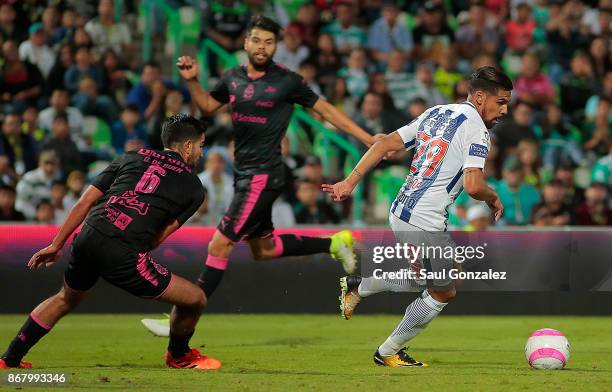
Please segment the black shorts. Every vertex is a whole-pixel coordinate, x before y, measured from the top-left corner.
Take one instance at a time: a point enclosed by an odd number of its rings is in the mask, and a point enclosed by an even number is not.
[[[170,283],[171,273],[167,268],[155,262],[149,253],[141,253],[129,248],[119,240],[106,236],[87,224],[84,224],[82,230],[74,238],[70,253],[70,260],[64,275],[67,286],[73,289],[83,291],[91,289],[100,277],[112,284],[136,296],[143,298],[157,298],[164,292]]]
[[[246,176],[237,176],[234,181],[234,195],[230,205],[221,220],[217,228],[226,237],[233,242],[266,237],[271,235],[274,229],[272,221],[272,205],[281,193],[284,182],[284,166],[265,174],[257,174]]]

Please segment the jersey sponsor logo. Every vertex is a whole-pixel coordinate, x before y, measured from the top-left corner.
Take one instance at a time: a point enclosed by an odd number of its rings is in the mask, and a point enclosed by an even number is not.
[[[243,98],[246,100],[251,100],[254,94],[254,86],[251,82],[244,91],[243,94]]]
[[[256,107],[261,107],[270,108],[274,107],[275,104],[274,101],[256,101]]]
[[[486,159],[488,154],[488,149],[486,146],[474,143],[470,145],[469,151],[468,155],[473,156],[484,158]]]
[[[255,116],[253,115],[248,115],[241,113],[235,112],[235,110],[232,114],[232,120],[236,122],[243,122],[261,124],[266,124],[268,120],[266,117]]]
[[[138,196],[135,191],[130,190],[125,192],[120,196],[110,196],[108,200],[107,205],[118,205],[123,206],[127,208],[132,209],[137,211],[139,215],[146,215],[149,207],[148,203],[145,203],[138,200]]]
[[[265,90],[263,91],[266,93],[276,93],[277,91],[278,90],[274,87],[272,86],[267,86]]]

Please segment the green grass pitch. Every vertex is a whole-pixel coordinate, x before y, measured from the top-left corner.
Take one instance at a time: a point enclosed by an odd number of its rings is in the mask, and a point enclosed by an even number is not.
[[[331,315],[203,315],[191,345],[221,360],[224,366],[221,370],[212,372],[166,369],[162,357],[167,343],[166,339],[154,337],[144,330],[139,321],[145,315],[69,315],[25,357],[41,372],[60,372],[70,374],[70,389],[150,391],[159,390],[204,391],[411,391],[517,391],[521,390],[556,391],[612,391],[612,317],[556,317],[488,316],[468,317],[440,316],[413,342],[411,351],[416,358],[430,363],[430,368],[391,369],[374,366],[371,355],[399,320],[401,315],[367,316],[358,314],[348,322]],[[529,368],[524,358],[523,349],[527,337],[534,330],[543,327],[558,328],[567,335],[573,348],[567,370],[557,371],[537,371]],[[4,350],[24,320],[24,315],[0,315],[0,351]]]

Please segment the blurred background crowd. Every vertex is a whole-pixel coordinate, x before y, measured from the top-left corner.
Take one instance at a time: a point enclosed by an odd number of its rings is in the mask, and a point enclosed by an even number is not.
[[[452,1],[322,0],[165,0],[163,4],[197,15],[198,31],[194,51],[208,41],[221,48],[200,65],[207,70],[206,84],[211,87],[227,65],[219,51],[245,59],[242,49],[245,29],[252,14],[264,14],[278,21],[285,29],[274,60],[301,74],[313,90],[337,106],[371,134],[392,132],[434,105],[466,101],[469,73],[485,64],[503,68],[512,78],[515,86],[510,112],[492,131],[492,146],[485,170],[490,185],[496,188],[507,212],[499,225],[521,226],[612,225],[612,140],[610,136],[612,85],[612,0],[464,0]],[[161,149],[160,125],[167,116],[182,112],[199,115],[181,81],[170,80],[175,59],[164,48],[171,33],[164,22],[162,1],[150,1],[153,20],[154,61],[142,61],[142,3],[150,0],[101,0],[0,0],[0,110],[2,127],[0,141],[0,221],[31,221],[60,224],[89,181],[120,153],[145,147]],[[341,179],[348,168],[345,151],[331,144],[318,145],[316,128],[297,121],[298,130],[306,139],[284,139],[283,150],[287,172],[287,188],[273,208],[275,225],[352,223],[351,203],[335,205],[319,191],[320,183]],[[233,146],[231,119],[226,108],[208,121],[206,154],[199,175],[207,191],[207,200],[190,222],[194,224],[215,225],[231,199]],[[383,162],[365,183],[364,216],[367,223],[384,223],[391,203],[408,172],[410,152]],[[457,229],[484,230],[491,224],[488,209],[462,193],[449,211],[449,223]],[[347,142],[365,151],[359,143],[345,138]],[[334,158],[323,166],[321,156]]]

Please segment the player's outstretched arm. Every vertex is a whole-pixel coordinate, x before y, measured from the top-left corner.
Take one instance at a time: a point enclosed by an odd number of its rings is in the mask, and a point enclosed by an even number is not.
[[[469,195],[471,197],[477,200],[485,201],[494,213],[495,221],[499,220],[503,214],[504,209],[497,193],[487,185],[482,169],[473,167],[464,169],[464,189]]]
[[[399,150],[405,147],[403,141],[397,130],[394,132],[385,136],[372,145],[364,155],[353,170],[346,179],[333,185],[327,184],[322,184],[322,190],[328,193],[334,201],[342,201],[349,197],[356,186],[366,173],[374,167],[390,152]]]
[[[354,122],[344,113],[331,104],[323,98],[319,98],[313,107],[313,109],[323,117],[327,121],[332,124],[337,128],[355,137],[369,147],[373,145],[376,141],[370,134],[365,131]]]
[[[193,100],[205,116],[213,113],[223,105],[222,103],[216,100],[207,92],[202,88],[198,80],[198,70],[196,60],[189,56],[182,56],[178,58],[176,65],[179,69],[179,73],[185,80],[190,93]]]
[[[83,221],[92,207],[99,198],[103,196],[103,192],[93,186],[89,186],[71,210],[64,223],[50,245],[34,254],[27,264],[29,268],[37,268],[42,265],[51,266],[61,255],[61,250],[66,241],[73,232]]]

